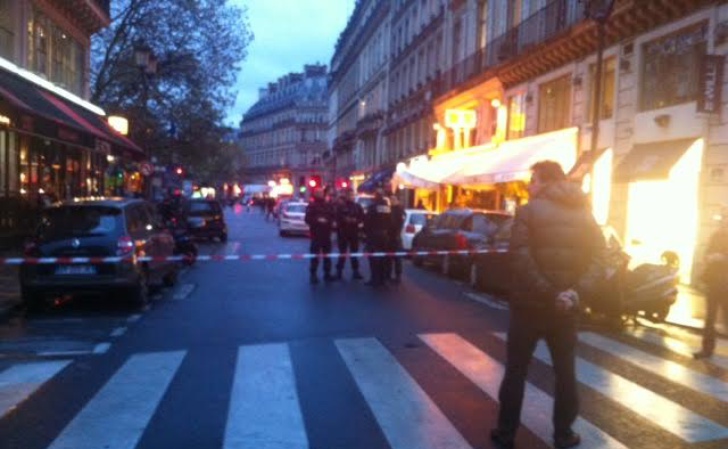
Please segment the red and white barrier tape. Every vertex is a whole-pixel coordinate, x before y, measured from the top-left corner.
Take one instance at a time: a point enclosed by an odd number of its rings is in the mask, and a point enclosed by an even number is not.
[[[199,255],[193,258],[182,255],[163,257],[155,257],[145,256],[137,257],[137,261],[144,262],[167,262],[171,261],[182,262],[190,259],[201,262],[213,261],[217,262],[228,261],[248,261],[299,260],[328,257],[336,259],[344,254],[338,253],[330,253],[326,256],[320,254],[304,253],[296,253],[292,254],[252,254],[230,255]],[[76,264],[89,264],[118,263],[125,260],[131,260],[127,257],[44,257],[40,258],[24,257],[8,257],[0,259],[0,265],[32,265],[55,264],[67,265]],[[395,257],[420,256],[469,255],[492,253],[506,253],[507,249],[481,249],[478,250],[407,251],[385,252],[359,252],[345,254],[349,257],[357,258],[368,257]]]

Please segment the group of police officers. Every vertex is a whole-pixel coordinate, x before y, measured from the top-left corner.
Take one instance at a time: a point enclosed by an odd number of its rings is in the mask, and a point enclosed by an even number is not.
[[[350,253],[358,253],[362,237],[368,252],[389,252],[402,250],[401,231],[405,218],[405,211],[395,195],[387,197],[382,187],[378,187],[371,204],[365,209],[357,203],[354,191],[349,189],[336,196],[327,191],[320,189],[313,192],[313,199],[307,206],[305,220],[309,227],[311,239],[310,252],[315,255],[310,262],[310,283],[315,284],[319,283],[318,268],[323,259],[323,278],[325,282],[341,281],[347,258],[349,258],[352,270],[352,279],[362,279],[358,257],[349,257]],[[370,271],[370,280],[365,284],[377,287],[383,286],[389,281],[399,283],[402,271],[401,257],[369,257]],[[332,250],[332,233],[336,233],[339,255],[336,265],[336,274],[332,274],[332,261],[329,255]]]

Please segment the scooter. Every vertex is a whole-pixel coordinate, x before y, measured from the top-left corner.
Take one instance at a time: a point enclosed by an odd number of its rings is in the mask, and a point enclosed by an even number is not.
[[[642,264],[631,270],[627,268],[631,257],[619,249],[619,253],[612,252],[608,258],[608,267],[603,286],[595,296],[586,303],[585,311],[588,316],[601,316],[611,323],[622,325],[633,322],[638,318],[644,318],[656,323],[664,322],[670,311],[671,306],[676,302],[678,293],[679,274],[679,257],[675,252],[665,251],[662,255],[660,264]]]
[[[177,223],[177,219],[173,218],[170,224],[170,230],[173,236],[175,245],[174,248],[174,254],[184,256],[183,264],[187,266],[193,266],[198,255],[198,249],[197,245],[190,236],[187,227],[188,225],[184,223]]]

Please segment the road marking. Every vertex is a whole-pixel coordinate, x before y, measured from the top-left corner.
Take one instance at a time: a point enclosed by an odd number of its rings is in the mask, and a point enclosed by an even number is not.
[[[235,255],[237,254],[240,247],[240,243],[239,241],[235,241],[233,242],[229,242],[226,247],[226,254],[231,255]]]
[[[107,342],[101,342],[103,343],[99,343],[94,347],[93,352],[95,354],[103,354],[107,352],[110,348],[111,347],[111,343]]]
[[[68,357],[73,356],[86,355],[92,353],[91,349],[86,350],[79,350],[57,351],[39,351],[34,354],[40,357]]]
[[[290,448],[305,449],[309,447],[306,431],[299,403],[294,373],[287,344],[266,344],[262,345],[241,346],[238,351],[237,361],[234,376],[223,449],[286,449]]]
[[[504,368],[502,364],[456,334],[423,334],[418,336],[430,347],[492,398],[497,401],[500,384],[504,374]],[[551,417],[554,399],[546,393],[527,382],[525,389],[523,408],[521,416],[522,421],[537,437],[550,444],[553,431]],[[582,436],[581,449],[627,449],[624,445],[585,419],[578,417],[573,428]]]
[[[67,360],[54,361],[18,364],[0,372],[0,417],[2,417],[35,392],[38,388],[68,365],[71,362]]]
[[[48,449],[131,449],[135,447],[184,357],[185,351],[137,354],[131,357],[69,424]]]
[[[118,327],[113,330],[110,335],[112,337],[119,337],[123,335],[127,330],[127,327],[123,326],[125,327]]]
[[[374,338],[336,340],[336,345],[392,448],[397,449],[436,449],[440,448],[457,449],[470,449],[471,447],[427,394],[386,349]]]
[[[187,298],[195,289],[196,285],[194,284],[182,284],[173,295],[173,300],[183,300]]]
[[[645,370],[673,382],[728,403],[728,384],[711,376],[692,370],[678,363],[656,356],[621,343],[590,332],[579,334],[579,340],[589,345],[609,353]]]
[[[137,321],[143,316],[140,314],[136,314],[129,316],[127,319],[128,322],[132,323]]]
[[[610,372],[596,365],[577,357],[576,362],[576,374],[578,381],[597,391],[683,440],[690,443],[709,441],[728,437],[728,429],[702,416],[697,414],[666,398],[623,377]],[[551,360],[549,352],[544,342],[540,341],[533,356],[545,363],[551,365]],[[499,333],[495,335],[502,340],[506,339],[505,334]]]
[[[662,347],[680,355],[692,358],[694,352],[698,351],[700,347],[668,336],[659,335],[655,332],[637,329],[628,334],[626,334],[656,346]],[[720,367],[724,369],[728,370],[728,356],[718,354],[723,354],[723,351],[716,347],[716,353],[711,358],[702,360],[703,363],[709,363]]]
[[[490,296],[471,292],[464,292],[465,296],[472,300],[485,305],[492,308],[500,310],[508,310],[508,306],[500,303],[495,300]]]

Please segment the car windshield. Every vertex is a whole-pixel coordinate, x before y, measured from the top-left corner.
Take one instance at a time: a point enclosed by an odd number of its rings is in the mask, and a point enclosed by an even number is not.
[[[436,215],[435,214],[419,213],[415,213],[410,216],[410,224],[417,225],[425,225],[431,222]]]
[[[305,213],[306,209],[306,205],[304,204],[293,204],[291,205],[287,205],[286,210],[286,212],[291,213]]]
[[[63,206],[50,209],[43,213],[38,230],[39,237],[43,239],[88,236],[114,234],[121,226],[120,221],[121,209],[103,206]]]
[[[189,203],[189,213],[192,215],[215,214],[222,213],[221,207],[218,202],[212,201],[193,201]]]

